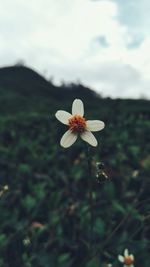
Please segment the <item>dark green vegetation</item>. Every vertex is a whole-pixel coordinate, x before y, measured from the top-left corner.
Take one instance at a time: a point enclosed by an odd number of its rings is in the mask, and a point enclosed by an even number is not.
[[[97,96],[90,90],[80,85],[71,85],[58,88],[26,67],[0,68],[0,184],[1,188],[0,197],[0,267],[101,267],[110,262],[115,266],[123,266],[117,262],[117,255],[122,253],[124,248],[128,248],[135,256],[135,267],[150,267],[150,131],[150,101],[119,100],[103,99]],[[88,119],[101,119],[106,123],[106,127],[103,131],[96,134],[99,144],[96,149],[91,148],[91,154],[93,170],[94,198],[94,236],[95,256],[91,259],[88,240],[88,234],[90,222],[87,162],[84,151],[84,143],[79,140],[69,149],[64,149],[59,146],[59,141],[66,128],[55,119],[54,114],[59,109],[64,109],[70,111],[73,98],[81,98],[85,104],[85,114]],[[104,162],[99,178],[96,178],[96,162]],[[109,178],[105,178],[104,171]]]

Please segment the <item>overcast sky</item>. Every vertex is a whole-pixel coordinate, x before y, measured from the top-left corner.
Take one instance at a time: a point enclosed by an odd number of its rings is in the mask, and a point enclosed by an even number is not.
[[[3,66],[15,64],[18,60],[23,59],[27,66],[33,68],[48,78],[53,77],[54,84],[59,84],[63,81],[67,82],[74,82],[79,81],[88,86],[100,92],[103,96],[122,97],[130,97],[134,98],[143,97],[150,97],[150,0],[4,0],[0,0],[0,65]]]

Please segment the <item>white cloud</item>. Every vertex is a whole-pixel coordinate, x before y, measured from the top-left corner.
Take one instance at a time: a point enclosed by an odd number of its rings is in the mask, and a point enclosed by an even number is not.
[[[69,1],[71,0],[62,0],[58,1],[54,0],[32,0],[28,1],[22,0],[6,0],[1,3],[0,16],[0,51],[1,65],[6,64],[11,64],[18,59],[24,59],[27,64],[33,67],[42,73],[46,69],[49,77],[54,75],[54,81],[57,83],[62,80],[69,81],[75,81],[79,79],[83,83],[92,87],[106,95],[126,97],[130,96],[135,98],[143,94],[150,96],[149,90],[150,80],[149,76],[150,66],[150,57],[149,52],[150,38],[147,37],[149,30],[144,31],[144,39],[133,49],[129,49],[128,44],[134,42],[137,30],[135,25],[129,15],[129,23],[126,23],[128,15],[123,13],[123,9],[120,9],[120,0],[103,0],[99,1],[81,0]],[[141,4],[140,0],[137,0],[136,10],[136,14],[142,14],[137,23],[140,24],[141,28],[145,25],[143,13],[146,9],[146,0]],[[102,36],[107,45],[102,46],[98,42],[101,38]],[[129,11],[129,6],[124,4],[125,10]],[[135,6],[135,0],[132,0],[132,6]]]

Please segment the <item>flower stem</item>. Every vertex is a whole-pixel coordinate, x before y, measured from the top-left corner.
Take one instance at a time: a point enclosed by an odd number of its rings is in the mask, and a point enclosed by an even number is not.
[[[91,254],[93,254],[93,244],[94,246],[93,241],[94,243],[93,236],[94,220],[94,207],[93,203],[94,205],[93,196],[93,185],[92,172],[92,168],[90,152],[90,148],[86,143],[86,154],[87,158],[88,172],[88,183],[89,195],[89,199],[90,215],[90,220],[89,237],[89,241]]]

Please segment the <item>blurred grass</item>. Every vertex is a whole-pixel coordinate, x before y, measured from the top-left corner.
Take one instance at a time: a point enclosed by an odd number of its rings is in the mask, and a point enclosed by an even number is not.
[[[50,104],[48,108],[48,100],[45,96],[37,99],[32,107],[30,99],[22,110],[15,109],[15,101],[12,105],[13,111],[11,115],[11,103],[6,96],[9,111],[5,105],[1,108],[3,111],[0,117],[0,205],[0,266],[9,267],[76,267],[98,267],[110,262],[114,263],[114,266],[121,266],[117,261],[117,255],[122,253],[126,247],[135,255],[135,266],[150,267],[150,245],[149,241],[150,233],[150,140],[150,108],[149,101],[117,100],[94,98],[85,98],[85,113],[89,119],[102,119],[106,124],[106,128],[101,132],[95,134],[100,144],[96,149],[91,147],[91,152],[93,171],[94,194],[95,202],[94,207],[95,218],[94,223],[95,245],[95,257],[90,259],[87,235],[90,222],[90,218],[88,201],[87,162],[84,152],[84,144],[79,139],[70,149],[64,149],[59,146],[59,141],[66,128],[57,121],[54,116],[57,109],[71,110],[71,102],[74,96],[69,97],[63,102],[50,99]],[[102,173],[96,179],[96,162],[104,162],[103,170],[109,178],[107,180]],[[8,185],[8,189],[4,190],[4,185]],[[17,98],[16,107],[19,101]],[[79,93],[76,97],[80,97]]]

